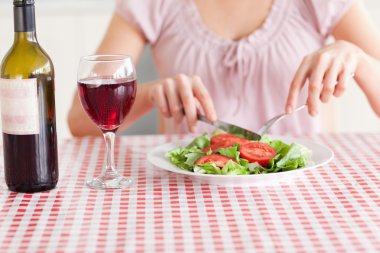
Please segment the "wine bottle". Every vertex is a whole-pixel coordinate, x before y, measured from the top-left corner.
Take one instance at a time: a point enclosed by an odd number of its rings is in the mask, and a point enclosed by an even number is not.
[[[0,93],[4,159],[5,179],[9,190],[17,192],[37,192],[51,189],[56,186],[58,179],[58,160],[55,115],[54,80],[54,70],[52,62],[47,54],[39,45],[36,35],[34,0],[13,0],[14,18],[14,42],[11,48],[4,58],[1,66]]]

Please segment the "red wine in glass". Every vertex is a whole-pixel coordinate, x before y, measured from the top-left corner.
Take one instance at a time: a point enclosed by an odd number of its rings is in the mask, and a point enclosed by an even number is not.
[[[98,78],[95,79],[94,78],[79,80],[78,83],[79,95],[84,109],[95,123],[104,131],[116,131],[130,110],[134,102],[136,94],[136,80],[120,79]]]
[[[85,111],[91,119],[102,131],[106,146],[106,160],[105,167],[101,175],[86,181],[87,186],[93,189],[117,189],[130,187],[133,182],[131,178],[125,177],[119,173],[114,164],[114,145],[115,133],[129,112],[134,102],[136,94],[136,74],[132,58],[126,55],[89,55],[81,58],[78,68],[78,74],[77,78],[78,88],[78,92],[81,103]]]

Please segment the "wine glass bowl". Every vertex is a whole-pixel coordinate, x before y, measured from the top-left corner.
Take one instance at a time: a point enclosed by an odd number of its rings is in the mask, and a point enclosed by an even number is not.
[[[103,134],[106,144],[107,159],[105,168],[102,174],[96,178],[87,181],[87,186],[96,189],[105,189],[124,188],[129,186],[132,182],[131,178],[126,178],[119,174],[114,165],[114,140],[116,131],[122,123],[132,107],[136,94],[136,73],[131,56],[121,55],[92,55],[81,58],[78,69],[78,92],[82,106],[93,122],[99,127]]]

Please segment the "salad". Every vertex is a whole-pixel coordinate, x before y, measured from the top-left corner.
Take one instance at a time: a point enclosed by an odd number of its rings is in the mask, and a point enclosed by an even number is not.
[[[311,151],[302,145],[295,143],[288,144],[278,140],[271,140],[269,136],[265,135],[258,141],[251,141],[244,138],[227,133],[215,132],[211,135],[205,134],[197,137],[185,147],[179,147],[167,152],[166,156],[171,163],[184,170],[200,174],[237,175],[262,174],[287,171],[309,166],[313,164],[311,157]]]

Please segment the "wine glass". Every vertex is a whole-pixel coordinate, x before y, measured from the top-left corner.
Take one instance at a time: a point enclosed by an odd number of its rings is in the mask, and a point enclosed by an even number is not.
[[[136,74],[133,62],[131,57],[126,55],[89,55],[81,58],[78,69],[78,77],[77,75],[79,97],[85,111],[92,120],[102,131],[106,144],[106,165],[101,175],[86,182],[87,186],[94,189],[106,189],[125,188],[131,185],[133,181],[119,174],[114,165],[114,145],[115,133],[130,110],[134,102],[136,94]]]

